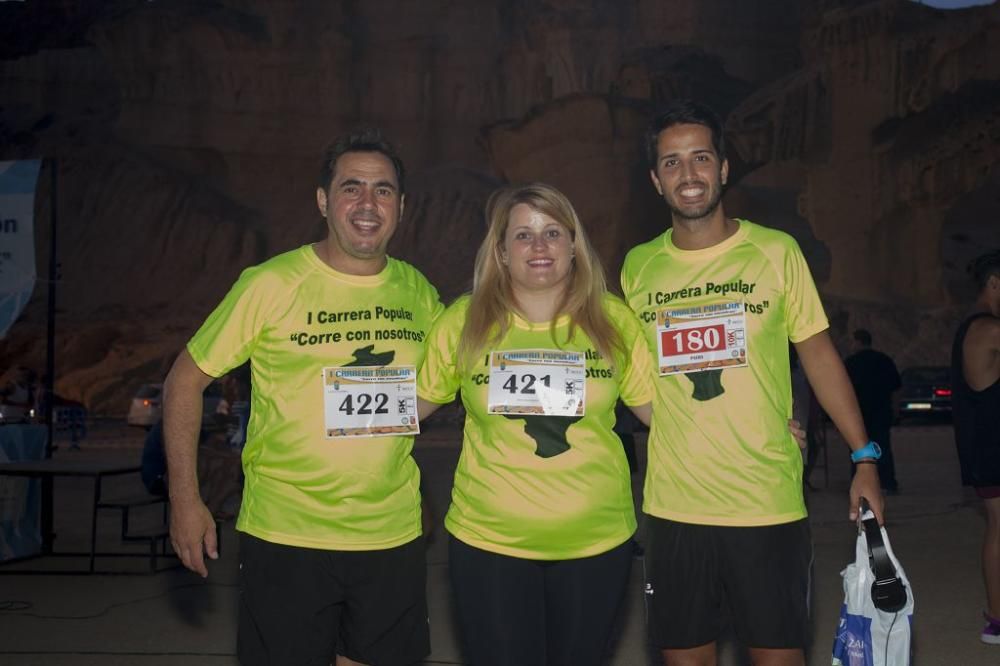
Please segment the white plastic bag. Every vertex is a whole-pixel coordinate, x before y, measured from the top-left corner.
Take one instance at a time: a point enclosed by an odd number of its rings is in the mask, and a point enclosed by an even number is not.
[[[864,530],[858,532],[855,561],[842,571],[845,601],[841,609],[840,619],[832,651],[832,666],[911,666],[911,641],[914,600],[911,586],[891,547],[885,528],[878,528],[886,551],[898,577],[905,588],[905,603],[901,609],[895,612],[888,612],[877,609],[872,596],[872,586],[877,580],[870,564],[868,540]]]

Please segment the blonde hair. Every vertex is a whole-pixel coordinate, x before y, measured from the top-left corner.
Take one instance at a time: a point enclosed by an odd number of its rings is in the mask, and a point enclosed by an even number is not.
[[[621,336],[606,314],[603,301],[607,293],[605,274],[599,257],[589,242],[577,215],[568,199],[553,187],[542,182],[500,188],[491,195],[486,205],[487,234],[478,251],[475,263],[473,288],[466,319],[457,350],[457,359],[461,367],[468,368],[474,365],[484,348],[503,339],[511,325],[513,312],[518,310],[509,271],[502,259],[504,242],[512,210],[521,203],[550,217],[569,231],[575,247],[575,255],[567,288],[550,325],[554,340],[556,320],[563,314],[571,317],[566,342],[571,339],[577,326],[582,329],[609,364],[613,363],[613,353],[625,351]]]

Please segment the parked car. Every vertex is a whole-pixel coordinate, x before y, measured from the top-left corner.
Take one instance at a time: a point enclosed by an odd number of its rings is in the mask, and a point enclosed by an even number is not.
[[[908,417],[933,415],[938,416],[951,416],[952,387],[950,377],[950,368],[942,366],[920,366],[906,369],[901,374],[902,385],[899,392],[897,413],[899,422]]]
[[[28,423],[34,416],[34,410],[30,410],[23,406],[0,402],[0,424],[9,424]]]
[[[141,385],[132,399],[129,408],[126,419],[127,425],[149,428],[162,419],[162,401],[163,383],[151,383]],[[222,384],[214,380],[206,389],[203,396],[203,409],[202,420],[203,426],[211,426],[214,422],[214,417],[219,403],[222,399]]]
[[[159,383],[154,384],[144,384],[140,386],[130,403],[126,419],[127,424],[133,426],[150,427],[159,421],[162,415],[161,398],[163,385]]]

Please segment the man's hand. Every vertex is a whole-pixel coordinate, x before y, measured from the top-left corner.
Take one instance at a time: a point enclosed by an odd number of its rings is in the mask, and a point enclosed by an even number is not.
[[[862,496],[867,500],[879,524],[884,524],[883,512],[884,508],[884,503],[876,464],[872,463],[859,463],[855,465],[855,474],[850,489],[850,502],[849,519],[857,522],[859,515],[860,503]]]
[[[795,439],[800,449],[804,450],[807,445],[806,431],[802,427],[800,422],[795,419],[789,419],[788,424],[789,430]]]
[[[218,560],[216,525],[211,513],[200,497],[183,501],[172,501],[171,506],[170,528],[171,544],[184,566],[205,578],[209,575],[202,553],[206,553],[211,560]]]

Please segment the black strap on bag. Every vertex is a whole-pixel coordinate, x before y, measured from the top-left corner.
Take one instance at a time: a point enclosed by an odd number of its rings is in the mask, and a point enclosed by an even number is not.
[[[870,513],[871,517],[862,520],[862,525],[865,531],[869,554],[869,563],[875,575],[875,581],[870,589],[873,602],[876,608],[885,612],[897,612],[905,606],[907,599],[906,589],[899,577],[885,547],[880,528],[868,502],[865,498],[861,498],[861,506],[862,516]]]

